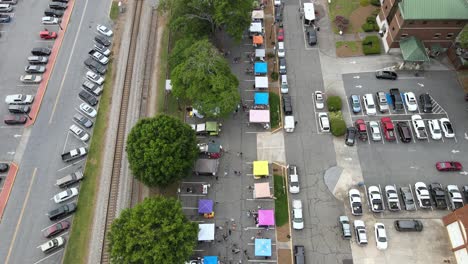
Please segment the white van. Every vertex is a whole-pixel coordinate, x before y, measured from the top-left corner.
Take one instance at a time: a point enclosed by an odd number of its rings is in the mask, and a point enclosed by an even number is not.
[[[286,132],[294,132],[295,126],[294,116],[285,116],[284,119],[284,128]]]
[[[13,8],[10,4],[0,4],[0,12],[10,12],[14,9]]]
[[[365,94],[363,97],[364,101],[364,105],[366,112],[367,115],[376,115],[376,107],[373,96],[372,94]]]
[[[281,87],[280,89],[282,94],[284,94],[288,93],[288,86],[287,75],[281,75]]]
[[[285,51],[284,42],[278,42],[277,53],[278,53],[278,57],[283,58],[281,57],[285,57]]]

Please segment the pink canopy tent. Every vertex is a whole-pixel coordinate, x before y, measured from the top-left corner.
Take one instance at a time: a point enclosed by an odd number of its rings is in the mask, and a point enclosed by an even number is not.
[[[254,188],[254,198],[271,198],[271,196],[269,184],[268,182],[263,182],[265,183],[255,183]]]
[[[270,111],[268,110],[250,110],[249,113],[249,119],[251,123],[269,123],[270,121]]]
[[[258,210],[258,225],[261,226],[274,226],[275,224],[274,210]]]

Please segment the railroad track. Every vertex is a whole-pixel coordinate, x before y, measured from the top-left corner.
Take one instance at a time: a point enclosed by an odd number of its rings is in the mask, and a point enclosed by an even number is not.
[[[110,263],[110,255],[108,251],[108,236],[107,234],[110,229],[112,223],[116,216],[117,202],[119,189],[120,175],[122,164],[123,153],[125,149],[124,147],[126,127],[127,125],[127,118],[131,85],[133,77],[133,70],[135,62],[136,48],[138,40],[138,35],[141,15],[142,13],[143,0],[136,0],[133,17],[129,50],[124,82],[123,87],[122,97],[117,134],[115,145],[115,150],[113,164],[110,187],[106,216],[103,245],[101,255],[101,263]]]

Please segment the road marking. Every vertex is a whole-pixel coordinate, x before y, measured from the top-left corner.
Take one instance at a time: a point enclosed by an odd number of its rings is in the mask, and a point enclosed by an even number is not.
[[[354,87],[358,88],[362,88],[364,86],[360,85],[357,85]]]
[[[23,136],[20,134],[16,134],[12,137],[17,138]]]
[[[49,121],[49,124],[51,124],[61,95],[66,77],[70,66],[76,44],[80,35],[79,33],[81,29],[86,11],[83,11],[79,24],[76,36],[75,37],[71,51],[69,53],[70,55],[65,70],[56,98]],[[89,0],[86,0],[83,10],[87,10],[88,1]]]
[[[180,194],[179,196],[195,197],[203,197],[208,195],[198,194]]]
[[[197,207],[182,207],[182,209],[187,210],[195,210],[199,208]]]
[[[468,135],[465,131],[464,136],[464,137],[467,141],[468,139]]]
[[[17,84],[19,85],[15,85],[18,87],[36,87],[40,84]]]
[[[463,175],[468,175],[468,172],[467,171],[463,171],[459,173]]]
[[[13,152],[7,152],[7,154],[12,155],[13,155],[17,152],[11,151]]]
[[[59,253],[65,249],[63,248],[55,252],[54,253],[47,256],[32,264],[37,264],[57,254],[58,253]]]
[[[7,256],[5,262],[5,264],[8,264],[11,254],[16,238],[19,228],[20,224],[21,224],[24,213],[24,211],[28,201],[32,187],[37,171],[37,167],[35,167],[31,179],[25,198],[16,227],[11,241]]]
[[[453,154],[461,152],[458,150],[453,149],[453,150],[450,151],[453,153]]]
[[[82,159],[78,161],[62,168],[56,171],[59,172],[68,168],[76,165],[81,162],[85,160],[86,159]]]
[[[69,133],[71,132],[67,131],[67,135],[66,138],[62,151],[62,153],[65,153],[65,149],[68,141]]]
[[[352,77],[355,79],[360,79],[360,76],[358,75]]]

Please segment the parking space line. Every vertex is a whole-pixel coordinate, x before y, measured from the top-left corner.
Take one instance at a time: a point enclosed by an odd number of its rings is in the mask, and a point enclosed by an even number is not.
[[[194,197],[204,197],[208,195],[200,194],[181,194],[178,196]]]
[[[415,208],[417,212],[418,208],[417,203],[418,203],[417,199],[414,194],[411,184],[408,184],[409,188],[410,188],[410,192],[412,196],[413,200],[415,204]]]
[[[61,249],[45,257],[34,263],[32,264],[37,264],[43,262],[43,261],[48,259],[53,256],[63,251],[64,249],[65,248],[61,248]]]
[[[67,131],[67,135],[66,138],[62,151],[62,153],[65,153],[65,149],[67,145],[69,134],[70,133],[68,129]]]
[[[56,171],[59,172],[66,169],[76,165],[79,163],[83,162],[85,159],[86,158],[82,158],[82,159],[73,163],[62,168]]]
[[[17,84],[19,85],[15,85],[18,87],[36,87],[40,84]]]
[[[197,207],[182,207],[183,210],[196,210],[199,208]]]

